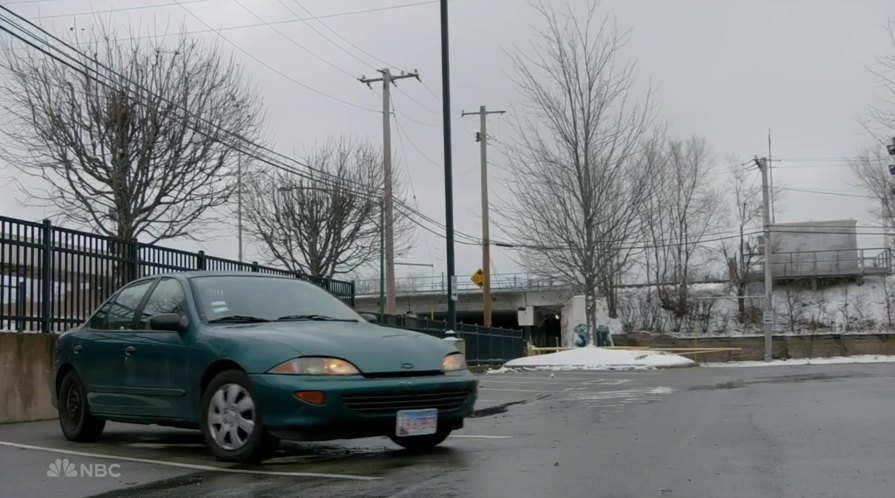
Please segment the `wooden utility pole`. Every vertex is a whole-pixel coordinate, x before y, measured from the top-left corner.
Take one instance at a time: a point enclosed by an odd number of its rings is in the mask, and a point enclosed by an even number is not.
[[[764,259],[764,281],[765,293],[763,318],[764,326],[765,344],[764,361],[769,362],[772,358],[772,335],[774,319],[772,296],[772,233],[769,203],[768,162],[767,158],[755,158],[755,162],[761,172],[763,205],[762,207]]]
[[[419,80],[418,72],[407,73],[403,72],[399,75],[392,75],[388,68],[379,70],[383,77],[376,78],[367,78],[363,76],[358,80],[372,88],[372,83],[381,81],[383,85],[383,159],[384,181],[384,211],[385,245],[385,272],[386,302],[385,313],[389,315],[396,315],[394,232],[394,204],[390,128],[391,103],[390,98],[390,89],[397,79],[414,78]]]
[[[485,327],[492,327],[492,301],[490,281],[490,253],[489,214],[487,162],[487,114],[502,114],[506,111],[489,111],[483,104],[478,112],[461,112],[461,116],[480,115],[480,131],[477,135],[477,140],[480,144],[481,164],[482,224],[482,251],[483,261],[482,265],[483,279],[482,285],[483,293],[483,314]]]

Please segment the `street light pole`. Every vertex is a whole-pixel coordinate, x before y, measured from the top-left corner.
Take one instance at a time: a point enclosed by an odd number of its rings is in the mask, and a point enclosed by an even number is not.
[[[457,296],[454,253],[454,225],[453,214],[451,128],[450,81],[449,44],[448,17],[448,0],[440,0],[441,54],[442,71],[443,135],[444,170],[445,183],[446,243],[448,306],[447,325],[450,331],[456,328],[456,304]]]
[[[242,178],[243,174],[243,170],[242,157],[238,153],[237,158],[237,199],[238,209],[237,207],[238,215],[238,260],[241,264],[244,258],[243,251],[243,205],[242,198],[243,182]]]

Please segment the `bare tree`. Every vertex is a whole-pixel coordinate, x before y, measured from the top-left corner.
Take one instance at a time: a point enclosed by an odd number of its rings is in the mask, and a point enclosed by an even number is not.
[[[885,229],[886,237],[885,243],[886,247],[892,248],[895,234],[895,199],[893,195],[895,191],[895,184],[889,182],[893,179],[888,169],[891,159],[883,145],[869,146],[862,148],[850,162],[851,169],[858,182],[858,186],[878,203],[878,208],[871,209],[870,214],[880,222]]]
[[[73,69],[78,66],[6,44],[7,64],[1,83],[0,105],[10,119],[3,128],[6,158],[25,175],[38,179],[43,187],[23,186],[28,196],[55,207],[59,218],[88,226],[99,233],[128,240],[143,236],[150,242],[182,236],[195,236],[199,227],[196,222],[229,201],[235,185],[232,174],[238,153],[232,148],[237,136],[253,140],[258,137],[262,111],[258,100],[235,62],[221,57],[219,49],[182,36],[173,43],[119,38],[112,31],[100,31],[77,43],[91,58],[83,57],[87,70]]]
[[[727,264],[730,281],[736,291],[738,311],[738,319],[739,323],[745,323],[747,318],[746,301],[749,274],[753,269],[758,248],[754,238],[747,233],[760,226],[761,210],[762,204],[760,186],[750,181],[746,170],[735,157],[729,157],[728,162],[728,168],[732,182],[733,200],[735,204],[732,221],[738,232],[737,236],[732,243],[725,241],[721,246],[721,250]]]
[[[861,120],[862,125],[874,143],[859,150],[855,158],[850,161],[850,165],[860,187],[869,195],[879,202],[879,212],[875,208],[870,212],[879,220],[886,230],[886,247],[892,248],[895,243],[895,199],[895,184],[890,184],[892,176],[887,169],[892,159],[887,153],[886,147],[895,137],[895,23],[889,23],[889,31],[892,51],[887,55],[878,58],[872,73],[876,76],[880,93],[875,102]]]
[[[796,328],[800,326],[804,321],[807,304],[804,293],[799,283],[793,283],[783,287],[782,292],[782,300],[785,322],[791,333],[796,333]]]
[[[891,42],[891,52],[877,58],[876,63],[871,71],[878,81],[879,93],[876,97],[876,103],[870,106],[866,115],[862,118],[861,122],[868,134],[874,138],[877,143],[889,143],[895,134],[895,22],[889,22],[888,32]]]
[[[670,141],[658,151],[647,148],[646,157],[660,156],[650,160],[649,174],[652,185],[652,197],[641,205],[649,257],[658,295],[663,307],[679,317],[689,313],[689,283],[693,274],[698,267],[698,256],[707,251],[704,242],[706,234],[723,223],[725,207],[721,196],[712,185],[711,174],[714,162],[704,139],[693,137],[686,141]]]
[[[305,160],[312,168],[305,177],[283,172],[261,172],[247,182],[244,206],[248,232],[258,242],[268,259],[296,272],[325,277],[352,272],[379,259],[381,237],[382,161],[380,152],[370,145],[346,138],[330,140],[314,149]],[[409,220],[398,211],[395,227],[398,253],[409,245],[412,235]]]
[[[539,9],[545,23],[532,50],[513,56],[518,87],[524,98],[530,116],[517,121],[519,138],[509,151],[513,174],[509,188],[511,200],[502,212],[503,222],[522,250],[521,260],[532,273],[559,275],[586,296],[587,324],[593,344],[597,293],[606,295],[610,316],[615,316],[614,284],[628,265],[640,233],[636,206],[646,195],[649,185],[637,159],[643,137],[650,124],[652,113],[649,94],[638,104],[633,93],[633,65],[617,62],[624,37],[618,33],[611,18],[597,19],[595,3],[580,17],[570,9],[560,13],[542,4]]]
[[[893,326],[893,313],[895,313],[895,309],[893,309],[893,298],[895,298],[895,288],[889,281],[888,277],[884,276],[881,281],[881,287],[883,300],[877,304],[882,305],[886,312],[886,331],[892,330]]]

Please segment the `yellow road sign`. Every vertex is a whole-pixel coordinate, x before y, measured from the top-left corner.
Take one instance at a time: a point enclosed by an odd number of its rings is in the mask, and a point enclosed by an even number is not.
[[[484,280],[483,270],[479,268],[476,272],[476,273],[472,275],[470,280],[476,285],[481,288],[482,286],[483,288]]]

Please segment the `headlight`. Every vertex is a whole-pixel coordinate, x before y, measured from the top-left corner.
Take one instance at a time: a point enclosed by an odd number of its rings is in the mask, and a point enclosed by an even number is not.
[[[304,357],[290,360],[278,365],[267,372],[273,374],[294,375],[357,375],[361,373],[356,367],[349,362],[338,358],[318,357]]]
[[[447,372],[465,370],[467,367],[464,355],[460,353],[453,353],[446,356],[443,361],[443,370]]]

